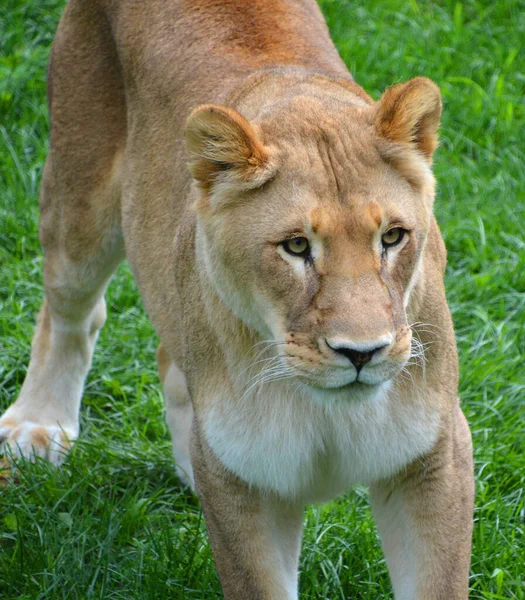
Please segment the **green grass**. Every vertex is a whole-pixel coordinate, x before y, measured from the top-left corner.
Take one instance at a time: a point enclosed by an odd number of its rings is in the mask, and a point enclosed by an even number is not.
[[[445,107],[440,148],[435,165],[439,186],[436,210],[449,251],[447,290],[456,328],[461,364],[461,398],[473,432],[477,489],[471,580],[471,599],[525,599],[525,243],[525,147],[522,140],[525,129],[525,10],[521,0],[451,2],[377,0],[362,2],[327,0],[321,3],[336,43],[355,78],[376,98],[389,84],[423,74],[432,77],[442,88]],[[84,397],[81,439],[64,467],[57,471],[42,463],[23,466],[19,483],[0,492],[0,597],[11,599],[118,599],[217,598],[221,595],[198,502],[179,488],[174,472],[154,358],[156,340],[126,266],[119,269],[108,294],[110,317],[101,336]],[[35,317],[41,300],[41,258],[38,236],[37,198],[40,174],[47,147],[48,121],[45,100],[46,61],[64,0],[3,0],[0,13],[0,409],[13,401],[25,375]],[[300,580],[303,599],[391,598],[390,584],[364,490],[358,490],[307,512]]]

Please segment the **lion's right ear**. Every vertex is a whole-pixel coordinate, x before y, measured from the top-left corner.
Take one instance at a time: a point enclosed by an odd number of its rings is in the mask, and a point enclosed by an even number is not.
[[[204,105],[195,109],[190,115],[186,124],[185,135],[186,145],[189,156],[189,170],[201,189],[209,192],[215,184],[224,183],[239,189],[253,189],[265,183],[273,174],[269,151],[261,141],[254,128],[242,115],[232,108],[209,105]]]

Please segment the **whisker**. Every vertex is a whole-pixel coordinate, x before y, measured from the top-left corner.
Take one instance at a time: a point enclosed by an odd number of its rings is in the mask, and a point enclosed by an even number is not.
[[[278,364],[268,366],[264,368],[259,372],[248,382],[247,386],[248,386],[241,396],[241,400],[245,398],[253,389],[257,387],[262,388],[263,385],[271,381],[275,381],[281,378],[290,378],[295,376],[295,372],[291,370],[289,366],[282,362],[279,357],[274,357],[279,361]]]
[[[250,369],[254,368],[259,364],[273,361],[276,362],[280,362],[280,356],[271,356],[273,357],[269,357],[257,360],[253,362],[252,362],[239,373],[238,377],[241,377],[245,372],[250,370]],[[264,369],[266,368],[268,367],[264,367]]]

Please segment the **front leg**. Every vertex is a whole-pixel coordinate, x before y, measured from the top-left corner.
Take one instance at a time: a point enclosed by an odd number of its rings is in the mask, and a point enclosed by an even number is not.
[[[206,443],[198,433],[194,424],[191,453],[196,489],[202,505],[214,557],[226,600],[296,600],[298,568],[303,519],[304,506],[286,502],[268,494],[260,494],[226,471],[214,456]]]
[[[453,419],[431,454],[410,467],[405,474],[390,482],[374,486],[371,490],[371,505],[381,537],[396,600],[466,600],[468,596],[468,584],[473,516],[474,487],[471,436],[465,417],[458,407]]]

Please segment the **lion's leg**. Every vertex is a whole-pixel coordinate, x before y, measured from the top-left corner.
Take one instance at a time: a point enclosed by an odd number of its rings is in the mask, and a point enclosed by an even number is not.
[[[409,470],[404,480],[371,488],[371,504],[382,539],[383,547],[393,586],[396,600],[466,600],[468,596],[468,584],[473,516],[473,503],[474,493],[472,451],[470,432],[464,416],[458,407],[457,423],[451,426],[451,438],[441,440],[431,455]]]
[[[190,434],[193,418],[193,409],[184,374],[169,357],[162,343],[157,350],[157,359],[160,378],[163,386],[166,408],[166,419],[171,433],[173,452],[176,463],[177,474],[184,483],[194,489],[194,480],[190,457],[189,444]]]
[[[0,444],[9,446],[14,453],[29,457],[40,454],[59,464],[62,456],[61,447],[67,445],[66,438],[76,439],[79,427],[79,410],[84,380],[89,368],[96,339],[106,313],[103,293],[115,268],[123,257],[123,244],[120,229],[120,174],[126,126],[125,108],[118,64],[113,50],[108,26],[94,8],[95,3],[78,3],[73,0],[67,6],[54,43],[49,79],[49,95],[51,115],[51,144],[42,179],[40,202],[41,212],[40,235],[44,253],[44,300],[33,341],[30,364],[19,396],[0,419]]]
[[[191,452],[196,488],[203,509],[215,561],[226,600],[297,600],[298,565],[302,532],[304,506],[299,503],[286,502],[267,493],[260,493],[254,488],[237,479],[222,467],[198,432],[198,425],[195,421],[192,431]]]
[[[46,278],[44,303],[40,312],[32,346],[31,358],[27,374],[18,399],[9,407],[0,420],[0,441],[4,447],[9,445],[11,454],[31,458],[36,455],[46,458],[58,465],[64,457],[64,451],[78,435],[79,425],[79,409],[85,378],[89,369],[94,348],[98,333],[107,316],[103,293],[107,279],[100,281],[90,281],[91,286],[76,287],[74,282],[76,267],[69,269],[61,264],[59,278],[63,277],[67,283],[59,283],[48,274]],[[51,261],[47,261],[47,272],[54,267],[49,266]],[[56,281],[54,285],[49,283],[50,278]]]

